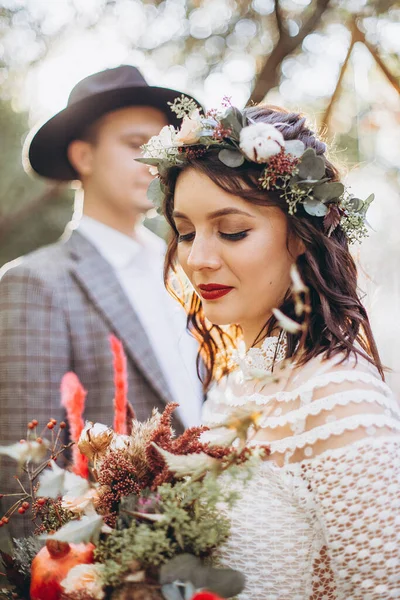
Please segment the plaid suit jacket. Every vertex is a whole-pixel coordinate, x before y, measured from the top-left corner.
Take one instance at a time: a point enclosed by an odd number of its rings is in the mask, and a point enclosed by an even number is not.
[[[87,391],[85,414],[86,419],[112,425],[114,388],[112,357],[108,335],[112,333],[122,341],[127,357],[129,384],[129,399],[139,420],[148,418],[153,407],[161,409],[173,399],[142,325],[125,295],[110,265],[80,233],[74,232],[69,239],[39,250],[4,267],[0,287],[0,445],[11,444],[26,436],[26,422],[35,418],[43,427],[51,417],[59,421],[66,418],[60,403],[60,382],[65,372],[74,371]],[[0,476],[0,494],[10,487],[10,478],[15,472],[15,465],[2,458]],[[178,431],[183,427],[177,419],[174,425]],[[11,528],[12,533],[22,533],[18,527]],[[10,524],[18,522],[16,517],[10,520]]]

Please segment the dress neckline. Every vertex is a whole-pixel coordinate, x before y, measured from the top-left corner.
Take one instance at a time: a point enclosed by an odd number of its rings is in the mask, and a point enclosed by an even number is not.
[[[274,367],[286,358],[287,342],[287,335],[284,331],[278,336],[270,336],[265,338],[260,347],[254,347],[250,348],[246,351],[245,345],[243,341],[240,342],[237,349],[233,353],[232,358],[237,364],[245,380],[252,379],[261,379],[272,374]]]

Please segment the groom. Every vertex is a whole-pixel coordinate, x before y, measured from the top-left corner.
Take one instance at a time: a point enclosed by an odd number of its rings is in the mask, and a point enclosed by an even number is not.
[[[114,388],[112,359],[109,337],[112,333],[122,342],[127,358],[129,400],[139,420],[148,419],[154,406],[162,411],[166,403],[175,401],[180,403],[175,424],[176,428],[198,424],[202,393],[196,370],[197,345],[185,329],[186,317],[183,310],[165,291],[162,280],[164,242],[141,225],[142,217],[152,206],[145,195],[151,177],[147,166],[134,161],[141,154],[140,146],[167,124],[177,124],[167,102],[171,102],[181,94],[173,90],[149,86],[137,69],[131,66],[120,66],[90,76],[78,83],[70,95],[67,107],[47,122],[32,136],[27,146],[27,155],[31,168],[41,176],[60,181],[80,180],[84,193],[83,216],[77,229],[65,239],[5,266],[0,284],[0,445],[10,444],[26,436],[26,422],[37,418],[41,430],[50,419],[65,420],[65,414],[60,405],[60,382],[66,372],[74,370],[87,392],[84,418],[112,425]],[[1,468],[0,494],[13,470]]]

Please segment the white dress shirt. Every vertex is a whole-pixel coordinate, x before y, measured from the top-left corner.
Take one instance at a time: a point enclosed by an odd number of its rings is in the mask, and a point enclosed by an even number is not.
[[[93,244],[112,267],[126,295],[145,330],[173,397],[180,405],[177,411],[185,427],[199,425],[202,401],[203,397],[201,384],[196,373],[196,358],[198,347],[196,342],[187,331],[185,310],[170,295],[165,289],[163,281],[163,264],[166,245],[159,237],[141,225],[136,228],[134,239],[84,215],[79,224],[78,231]]]

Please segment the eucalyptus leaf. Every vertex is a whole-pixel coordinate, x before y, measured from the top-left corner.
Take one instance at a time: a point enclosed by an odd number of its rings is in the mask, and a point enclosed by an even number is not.
[[[196,589],[192,582],[187,582],[185,583],[184,592],[184,600],[191,600],[191,598],[195,595],[196,591]]]
[[[363,201],[360,199],[355,197],[351,197],[347,202],[347,206],[346,207],[352,212],[357,212],[361,210],[363,206]]]
[[[308,148],[304,153],[301,158],[300,162],[298,166],[298,175],[300,179],[305,180],[318,180],[322,179],[325,173],[325,165],[324,161],[321,157],[317,156],[313,148]]]
[[[78,520],[73,520],[69,522],[53,534],[49,535],[45,534],[39,536],[40,539],[46,539],[61,541],[69,543],[80,543],[97,542],[104,522],[102,516],[96,514],[89,516],[83,516]]]
[[[148,158],[139,158],[133,159],[137,162],[145,164],[152,166],[158,166],[159,162],[160,164],[160,159],[158,158],[146,157]]]
[[[197,557],[188,553],[184,553],[178,555],[163,565],[160,570],[159,578],[160,584],[172,583],[175,581],[192,581],[193,572],[202,567],[202,561]]]
[[[171,168],[171,163],[165,160],[161,160],[163,161],[160,161],[157,168],[158,168],[159,175],[162,177],[166,177],[169,169]],[[163,188],[162,183],[161,186],[162,191],[164,191]]]
[[[163,202],[164,198],[164,193],[162,189],[162,185],[160,180],[157,176],[157,178],[153,179],[148,188],[147,193],[148,198],[153,204],[157,206],[161,206]]]
[[[314,216],[321,217],[325,216],[328,212],[327,206],[318,200],[308,199],[303,202],[304,209],[309,215]]]
[[[224,116],[222,117],[221,122],[222,127],[226,128],[231,130],[233,134],[239,138],[240,137],[240,133],[243,128],[243,117],[241,112],[235,107],[230,107],[226,112]]]
[[[178,586],[173,583],[168,583],[170,584],[166,584],[162,585],[161,590],[163,596],[164,596],[165,600],[183,600],[183,597],[180,590]]]
[[[371,204],[375,198],[375,194],[373,193],[363,202],[363,206],[361,211],[364,216],[365,216],[368,209]]]
[[[218,156],[221,162],[227,166],[233,168],[241,166],[244,163],[245,159],[241,152],[234,150],[230,150],[224,149],[219,152]]]
[[[194,572],[194,576],[193,583],[196,588],[203,588],[215,593],[224,598],[231,598],[241,593],[245,586],[245,576],[239,571],[227,568],[228,569],[222,569],[204,566]]]
[[[320,201],[325,203],[330,201],[341,197],[345,189],[343,184],[339,182],[333,182],[329,183],[327,182],[314,187],[313,192],[313,196]]]
[[[285,152],[294,156],[298,158],[302,156],[303,155],[305,150],[305,146],[303,142],[300,140],[287,140],[289,141],[285,141]]]

